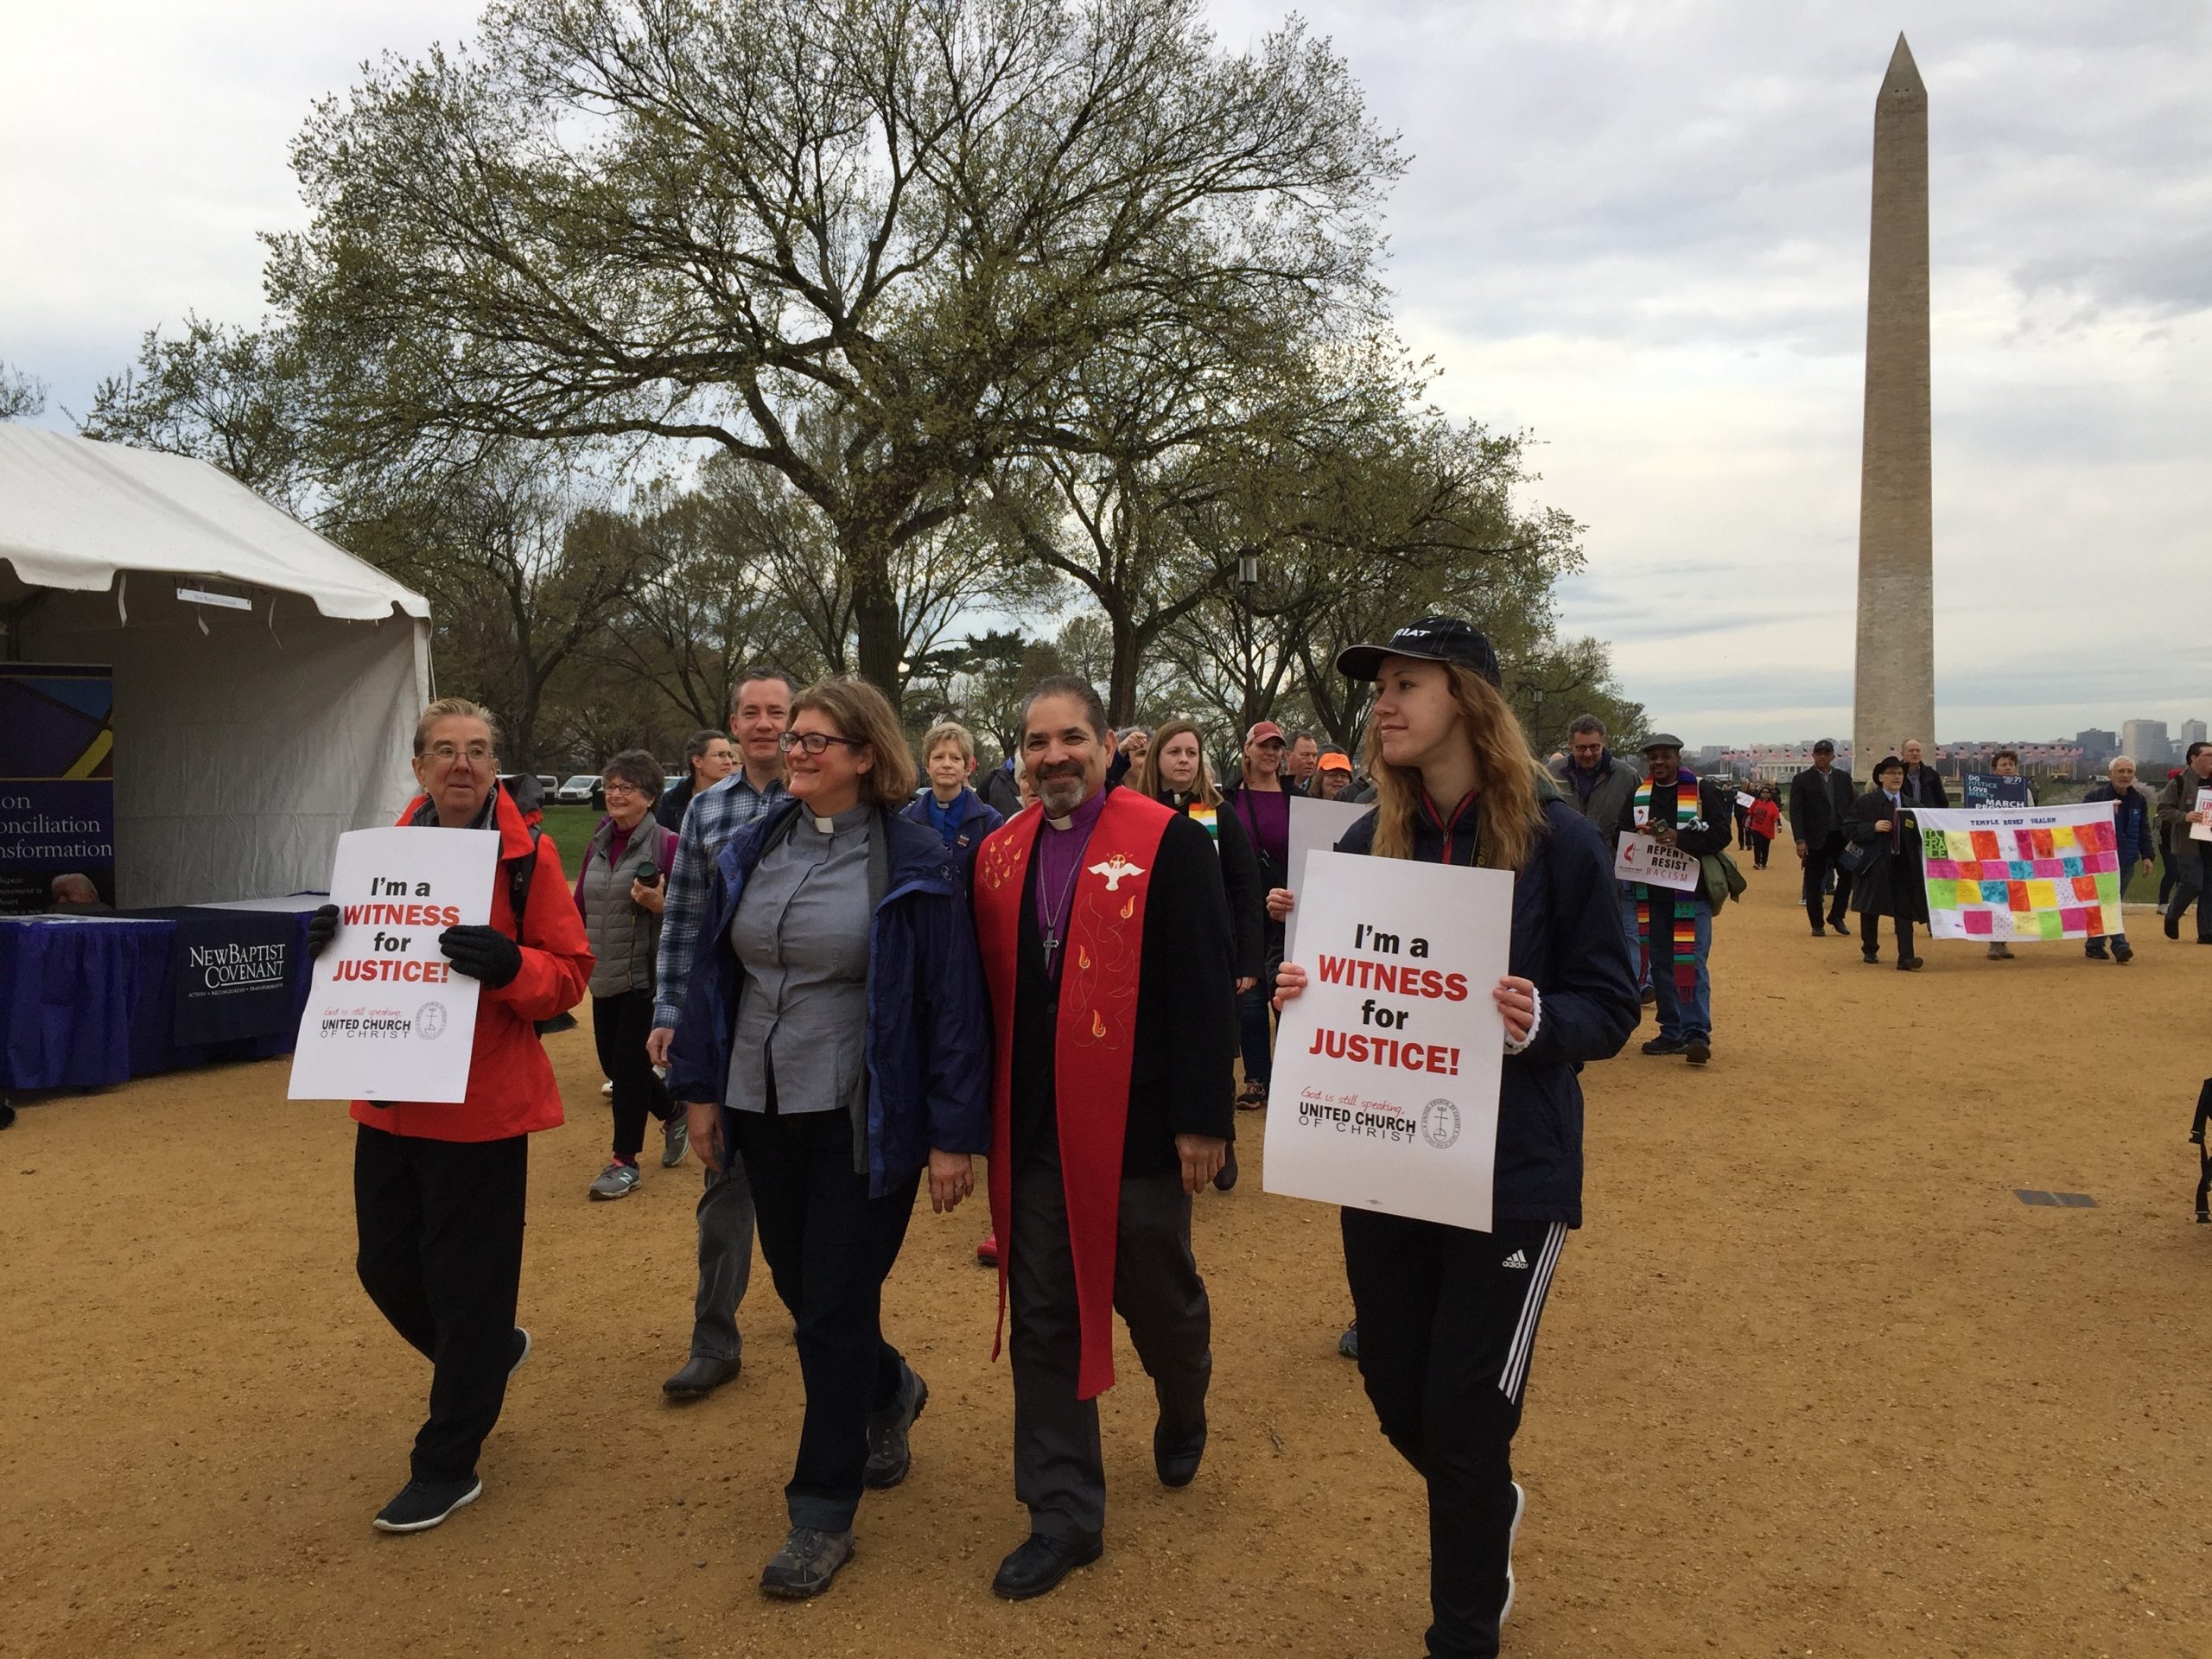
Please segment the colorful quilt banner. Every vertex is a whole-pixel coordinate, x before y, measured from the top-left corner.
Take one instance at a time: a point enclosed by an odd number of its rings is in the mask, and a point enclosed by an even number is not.
[[[1923,838],[1923,872],[1932,937],[1993,941],[2079,939],[2122,931],[2120,874],[2113,805],[2104,804],[2042,807],[1982,807],[1957,810],[1916,809],[1914,817]]]

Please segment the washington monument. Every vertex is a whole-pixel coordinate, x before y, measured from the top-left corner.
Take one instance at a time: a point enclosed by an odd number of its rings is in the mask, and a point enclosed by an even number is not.
[[[1927,92],[1902,34],[1878,92],[1874,126],[1853,721],[1854,770],[1866,780],[1876,760],[1910,737],[1935,744]]]

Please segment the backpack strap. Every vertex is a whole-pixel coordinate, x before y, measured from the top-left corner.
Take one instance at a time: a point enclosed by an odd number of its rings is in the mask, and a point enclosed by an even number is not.
[[[511,908],[514,919],[514,939],[520,945],[530,892],[537,866],[542,831],[538,825],[529,825],[531,849],[528,854],[506,861],[505,864]]]

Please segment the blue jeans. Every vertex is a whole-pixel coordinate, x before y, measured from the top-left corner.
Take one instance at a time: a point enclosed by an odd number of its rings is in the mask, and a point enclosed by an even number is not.
[[[1270,1011],[1271,992],[1268,977],[1263,975],[1259,983],[1240,995],[1238,1001],[1238,1023],[1240,1044],[1246,1079],[1264,1090],[1270,1083],[1272,1071]]]
[[[1695,982],[1686,995],[1677,988],[1674,974],[1673,950],[1674,905],[1672,890],[1655,889],[1651,902],[1653,944],[1650,975],[1661,1038],[1676,1041],[1712,1034],[1711,994],[1708,965],[1712,936],[1710,907],[1701,900],[1694,903]]]
[[[1653,985],[1649,964],[1642,957],[1637,916],[1637,901],[1629,887],[1624,884],[1620,888],[1622,920],[1631,960],[1637,966],[1639,993]]]

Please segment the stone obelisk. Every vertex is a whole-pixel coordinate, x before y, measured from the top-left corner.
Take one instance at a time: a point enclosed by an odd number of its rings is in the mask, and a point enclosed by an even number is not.
[[[1932,518],[1927,92],[1902,34],[1878,92],[1874,128],[1853,720],[1853,775],[1867,785],[1874,762],[1910,737],[1934,746]]]

